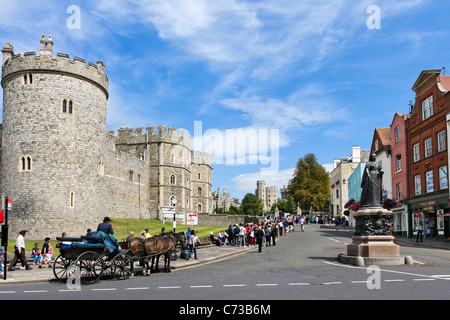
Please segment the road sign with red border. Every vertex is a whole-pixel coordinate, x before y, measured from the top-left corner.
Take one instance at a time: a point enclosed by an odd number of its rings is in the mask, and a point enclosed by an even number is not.
[[[196,213],[187,213],[186,224],[189,225],[198,225],[198,214]]]

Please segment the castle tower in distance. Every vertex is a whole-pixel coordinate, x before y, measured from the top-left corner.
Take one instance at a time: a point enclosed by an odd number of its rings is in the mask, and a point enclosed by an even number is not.
[[[162,126],[132,129],[126,127],[119,129],[117,134],[106,131],[106,116],[108,93],[108,80],[103,62],[91,63],[77,57],[70,59],[69,55],[59,53],[53,56],[53,38],[42,36],[39,56],[34,51],[16,55],[12,45],[7,43],[3,49],[2,81],[3,95],[3,121],[0,126],[1,140],[0,190],[3,208],[5,196],[12,199],[12,209],[9,215],[10,235],[15,235],[20,229],[27,229],[29,239],[53,238],[66,231],[69,236],[78,236],[85,233],[88,228],[95,229],[105,216],[113,218],[128,218],[163,219],[162,206],[174,206],[177,213],[212,213],[212,158],[207,154],[191,151],[191,138],[188,131]]]

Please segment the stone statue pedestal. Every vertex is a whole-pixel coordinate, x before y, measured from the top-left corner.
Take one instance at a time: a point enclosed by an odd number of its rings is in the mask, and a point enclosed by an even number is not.
[[[351,256],[372,257],[400,257],[400,246],[393,243],[394,237],[392,236],[353,236],[352,238],[353,242],[347,246],[347,255]]]
[[[353,242],[347,246],[347,255],[342,254],[338,255],[338,260],[344,263],[348,263],[360,266],[369,265],[393,265],[412,264],[412,257],[400,257],[400,246],[394,243],[394,238],[389,231],[389,220],[393,212],[380,207],[375,207],[371,208],[362,208],[353,215],[356,221],[356,227],[355,234],[352,238]]]

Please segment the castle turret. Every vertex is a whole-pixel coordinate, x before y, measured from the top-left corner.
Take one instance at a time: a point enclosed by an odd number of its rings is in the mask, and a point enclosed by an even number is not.
[[[12,44],[7,44],[3,50],[2,86],[3,90],[3,142],[1,158],[1,181],[0,186],[2,195],[11,198],[14,204],[10,217],[11,235],[21,229],[27,229],[30,239],[42,239],[47,236],[54,237],[64,231],[73,236],[78,236],[89,228],[95,228],[102,218],[103,212],[104,187],[101,179],[98,175],[98,164],[104,154],[106,125],[106,107],[108,82],[104,69],[78,58],[70,60],[68,55],[59,53],[53,58],[53,41],[50,35],[47,40],[44,35],[41,40],[40,57],[33,52],[14,55]]]

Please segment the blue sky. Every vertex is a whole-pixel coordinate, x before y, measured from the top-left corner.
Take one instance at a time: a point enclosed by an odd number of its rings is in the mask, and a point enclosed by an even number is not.
[[[126,1],[118,0],[7,1],[0,0],[0,43],[12,43],[15,53],[38,51],[41,35],[53,35],[54,51],[84,58],[89,62],[104,61],[109,82],[107,130],[116,130],[125,125],[135,128],[162,124],[188,130],[202,151],[223,150],[223,158],[214,158],[213,189],[224,188],[238,199],[255,190],[257,179],[265,179],[267,186],[275,185],[279,188],[289,180],[298,159],[308,153],[315,153],[319,162],[329,169],[334,158],[350,155],[352,144],[369,149],[375,127],[389,127],[395,112],[407,113],[409,101],[415,99],[411,88],[422,69],[450,68],[450,46],[448,24],[450,4],[446,1],[418,0],[323,1],[280,0],[274,1],[204,0]],[[244,153],[233,158],[228,144],[219,145],[207,143],[212,135],[226,137],[226,129],[238,132],[257,133],[253,140],[238,139],[235,146]],[[380,10],[381,29],[368,29],[366,22],[372,16],[366,9],[375,4]],[[203,144],[194,135],[194,121],[201,121]],[[276,134],[269,140],[266,134]]]

